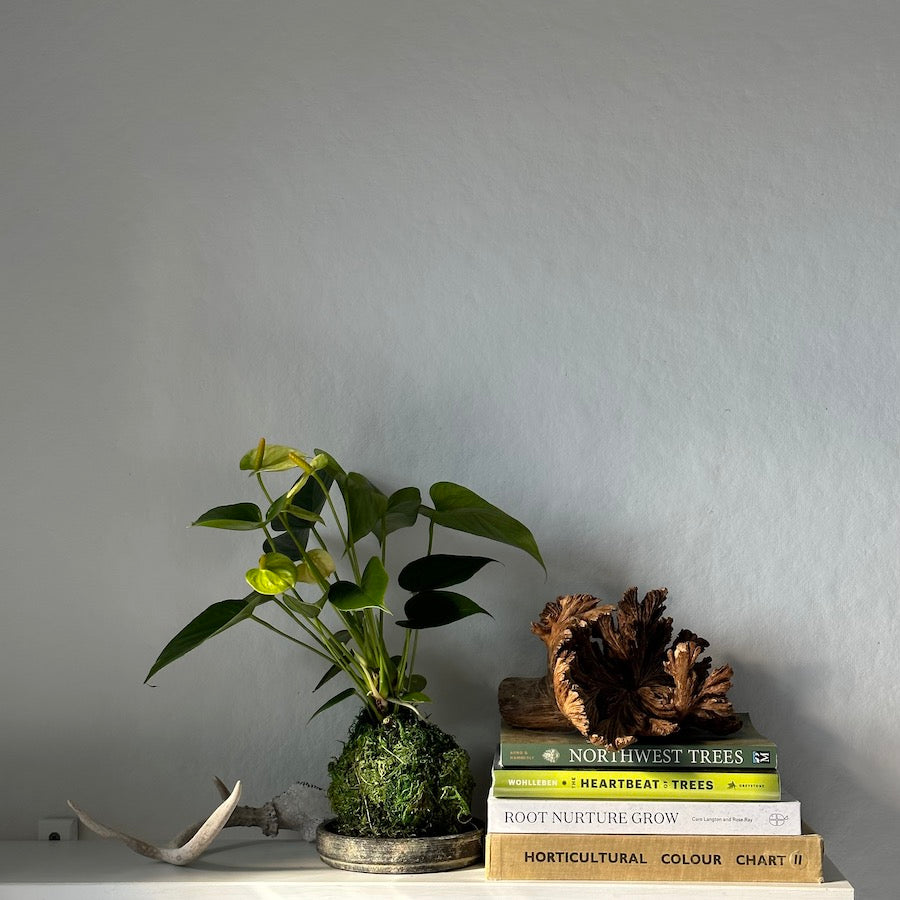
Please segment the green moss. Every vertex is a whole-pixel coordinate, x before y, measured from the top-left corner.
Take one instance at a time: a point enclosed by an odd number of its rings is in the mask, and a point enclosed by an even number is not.
[[[358,836],[393,837],[429,836],[458,833],[464,830],[470,818],[470,805],[474,782],[469,769],[469,756],[451,736],[410,712],[404,710],[379,724],[373,724],[363,711],[352,726],[342,753],[330,762],[328,770],[331,779],[328,794],[337,820],[336,829],[342,833]]]

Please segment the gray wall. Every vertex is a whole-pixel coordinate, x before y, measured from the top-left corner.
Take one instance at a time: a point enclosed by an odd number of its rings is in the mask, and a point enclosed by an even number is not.
[[[325,448],[387,489],[450,478],[468,485],[530,524],[548,561],[548,579],[526,556],[500,550],[503,566],[479,575],[477,598],[495,614],[425,636],[423,658],[434,698],[433,717],[471,749],[483,799],[496,728],[495,685],[507,674],[538,674],[544,654],[527,625],[556,594],[588,590],[613,601],[629,586],[670,588],[670,615],[710,639],[715,659],[735,666],[734,699],[782,746],[784,781],[861,897],[891,896],[900,836],[900,718],[896,691],[898,554],[898,5],[893,2],[634,0],[615,2],[332,0],[320,2],[4,2],[0,3],[2,498],[0,541],[3,577],[0,838],[31,838],[40,816],[64,811],[65,798],[148,836],[169,836],[214,805],[210,776],[244,780],[249,800],[263,801],[295,779],[325,782],[325,762],[339,747],[351,709],[340,707],[307,724],[320,663],[258,628],[237,629],[141,685],[152,659],[176,630],[212,601],[237,596],[257,548],[240,536],[184,528],[209,506],[253,497],[235,463],[259,438]]]

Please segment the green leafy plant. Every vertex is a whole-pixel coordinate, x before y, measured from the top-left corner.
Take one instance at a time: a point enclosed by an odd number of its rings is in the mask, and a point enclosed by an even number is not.
[[[253,501],[211,508],[192,523],[197,526],[258,533],[263,538],[262,555],[245,577],[251,591],[245,597],[215,602],[188,624],[163,649],[145,679],[209,639],[244,621],[257,623],[320,657],[328,665],[314,691],[344,672],[351,684],[321,705],[313,715],[356,695],[368,720],[378,725],[403,708],[413,710],[428,700],[425,677],[414,670],[419,632],[487,612],[477,602],[455,590],[492,561],[489,557],[433,553],[435,528],[447,528],[518,548],[545,566],[532,533],[520,522],[465,487],[445,481],[430,486],[430,506],[423,503],[418,487],[406,487],[387,496],[362,474],[345,471],[330,454],[317,450],[311,458],[293,448],[261,442],[240,460],[240,468],[255,477],[265,502],[265,511]],[[416,524],[421,516],[428,521],[426,554],[405,564],[397,576],[397,586],[408,594],[399,625],[404,636],[398,653],[392,653],[385,636],[389,576],[386,568],[388,536]],[[266,479],[289,472],[294,480],[284,493],[272,492]],[[340,511],[331,496],[335,487],[343,502]],[[264,613],[268,608],[279,616],[278,626]]]

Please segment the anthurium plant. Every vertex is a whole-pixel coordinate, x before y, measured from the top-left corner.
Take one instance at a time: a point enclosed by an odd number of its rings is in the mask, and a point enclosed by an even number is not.
[[[420,631],[443,626],[487,610],[456,589],[492,561],[489,557],[433,552],[436,528],[449,529],[519,548],[545,567],[532,533],[520,522],[465,487],[442,480],[429,489],[430,505],[423,503],[418,487],[405,487],[387,496],[362,474],[345,471],[331,454],[317,450],[311,455],[263,440],[240,460],[240,468],[254,478],[265,503],[241,502],[209,509],[194,522],[194,526],[256,533],[261,540],[261,555],[245,576],[250,591],[240,599],[225,599],[211,605],[188,624],[165,646],[147,675],[147,682],[161,669],[213,637],[244,622],[253,622],[310,651],[326,666],[315,691],[343,673],[350,684],[323,703],[313,716],[355,695],[369,721],[377,726],[399,711],[416,711],[428,700],[425,677],[416,671],[417,642]],[[388,538],[397,531],[414,526],[420,518],[427,520],[427,545],[424,554],[401,567],[395,583],[406,594],[402,617],[394,619],[402,634],[398,647],[390,648],[384,625],[394,616],[388,604]],[[290,474],[285,490],[273,489],[270,481]],[[332,496],[336,489],[342,502],[336,505]]]

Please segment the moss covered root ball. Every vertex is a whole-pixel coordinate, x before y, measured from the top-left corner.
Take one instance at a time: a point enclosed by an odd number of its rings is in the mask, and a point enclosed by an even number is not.
[[[470,806],[474,782],[469,767],[469,754],[459,747],[454,738],[434,725],[405,710],[375,725],[362,712],[353,724],[342,753],[328,764],[330,782],[328,794],[336,819],[335,827],[340,833],[357,836],[390,837],[430,836],[459,833],[465,829],[470,817]]]

